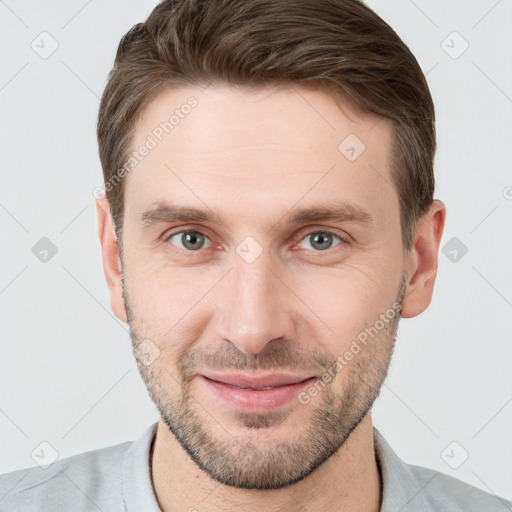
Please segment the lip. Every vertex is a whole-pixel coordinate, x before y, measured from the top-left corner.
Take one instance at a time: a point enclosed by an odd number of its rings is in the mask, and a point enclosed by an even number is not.
[[[248,389],[271,388],[295,384],[302,382],[313,377],[310,375],[298,375],[282,373],[277,373],[255,376],[251,376],[247,374],[206,373],[202,375],[211,380],[230,385]]]
[[[204,374],[198,376],[208,391],[220,399],[231,408],[241,412],[247,412],[262,413],[271,411],[283,406],[296,398],[300,392],[314,381],[316,377],[307,375],[277,374],[270,374],[262,376],[253,376],[238,374]]]

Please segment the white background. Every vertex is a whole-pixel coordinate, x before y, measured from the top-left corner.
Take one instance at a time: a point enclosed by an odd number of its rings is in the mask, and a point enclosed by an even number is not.
[[[0,473],[36,465],[29,454],[44,440],[53,445],[62,457],[134,439],[158,417],[133,360],[127,326],[113,317],[102,269],[92,190],[103,182],[94,132],[99,102],[121,36],[134,24],[145,19],[156,2],[128,0],[73,0],[46,2],[4,0],[0,4],[0,123],[1,163],[0,214],[2,249],[0,284]],[[512,195],[511,150],[512,134],[511,1],[375,0],[368,3],[403,37],[427,75],[436,106],[438,139],[436,196],[447,204],[448,216],[442,246],[455,236],[469,249],[455,264],[441,252],[435,294],[430,308],[420,317],[401,321],[395,355],[388,378],[374,409],[374,423],[398,454],[407,462],[437,469],[491,492],[512,500],[512,271]],[[30,46],[42,31],[48,31],[60,46],[48,59],[42,59]],[[48,237],[59,250],[46,264],[35,257],[31,248],[43,237]],[[456,440],[455,459],[466,449],[470,457],[456,470],[449,468],[440,453]],[[459,58],[451,58],[464,47],[464,39],[470,46]]]

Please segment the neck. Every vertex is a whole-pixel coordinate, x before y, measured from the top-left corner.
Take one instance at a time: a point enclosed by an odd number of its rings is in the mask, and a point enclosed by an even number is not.
[[[339,450],[315,471],[303,480],[282,489],[264,491],[233,488],[214,481],[191,460],[160,419],[153,448],[151,465],[153,484],[160,508],[164,512],[207,510],[213,512],[226,512],[239,508],[247,512],[259,511],[274,512],[282,510],[297,511],[301,510],[329,512],[380,512],[382,491],[378,466],[375,457],[372,422],[369,412]]]

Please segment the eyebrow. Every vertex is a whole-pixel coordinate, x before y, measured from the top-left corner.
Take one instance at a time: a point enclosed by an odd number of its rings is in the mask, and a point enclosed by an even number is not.
[[[369,213],[359,206],[345,202],[330,203],[321,207],[307,207],[294,209],[282,216],[280,220],[273,225],[273,227],[284,220],[292,225],[304,224],[310,222],[354,222],[367,225],[372,223],[373,219]],[[146,227],[156,225],[161,223],[184,222],[213,222],[218,219],[225,224],[223,220],[212,211],[208,209],[204,209],[174,205],[165,203],[159,203],[155,207],[143,212],[140,217],[141,223]]]

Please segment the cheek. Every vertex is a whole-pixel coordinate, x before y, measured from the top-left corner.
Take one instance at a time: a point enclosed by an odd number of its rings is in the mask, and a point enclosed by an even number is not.
[[[367,327],[374,324],[392,305],[396,298],[397,286],[400,274],[399,268],[394,268],[383,264],[379,266],[346,264],[342,267],[335,269],[327,269],[313,273],[306,273],[292,285],[299,297],[304,297],[304,302],[317,316],[319,320],[315,323],[325,328],[325,340],[330,339],[328,350],[331,354],[336,355],[343,351],[357,335]]]
[[[171,266],[153,250],[139,250],[126,257],[125,282],[133,304],[137,304],[138,313],[145,318],[153,318],[164,315],[170,323],[172,318],[180,316],[203,296],[211,286],[210,282],[214,279],[212,272],[200,267],[187,267]]]
[[[162,352],[168,353],[171,358],[178,358],[191,342],[198,339],[208,320],[204,313],[206,304],[210,304],[213,296],[212,289],[222,276],[221,271],[197,267],[181,268],[160,264],[148,256],[133,254],[130,258],[126,257],[125,280],[129,310],[132,317],[132,322],[139,337],[148,338],[154,342]]]

